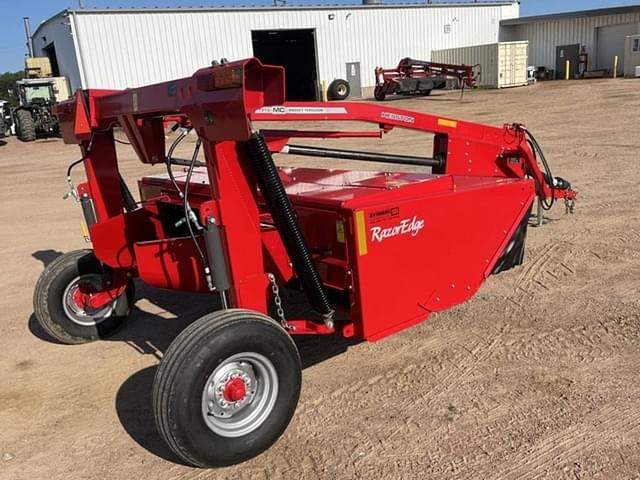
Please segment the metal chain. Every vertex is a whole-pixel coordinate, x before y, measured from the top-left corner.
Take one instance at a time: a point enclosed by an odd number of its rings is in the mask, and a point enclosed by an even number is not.
[[[284,311],[282,307],[282,303],[281,298],[279,294],[279,288],[276,282],[275,276],[271,273],[268,273],[267,275],[270,282],[276,308],[276,313],[279,321],[282,326],[286,330],[291,330],[292,328],[288,323],[285,317]]]

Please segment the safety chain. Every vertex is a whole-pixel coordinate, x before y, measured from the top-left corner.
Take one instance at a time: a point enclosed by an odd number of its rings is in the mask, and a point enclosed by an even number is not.
[[[279,288],[276,282],[275,276],[271,273],[267,274],[269,281],[271,284],[272,291],[276,308],[276,313],[279,321],[283,328],[288,331],[294,328],[290,325],[289,325],[285,317],[284,311],[282,307],[282,303],[281,298],[279,294]]]

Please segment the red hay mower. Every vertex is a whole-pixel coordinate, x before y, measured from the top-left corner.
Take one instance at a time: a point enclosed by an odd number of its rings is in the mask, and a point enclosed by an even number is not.
[[[222,308],[192,323],[170,344],[157,371],[152,391],[154,417],[161,437],[184,463],[204,467],[234,464],[260,454],[280,437],[294,414],[301,386],[301,363],[292,335],[334,335],[374,342],[425,320],[431,313],[444,310],[471,298],[488,276],[522,263],[529,215],[536,198],[547,209],[558,198],[572,208],[575,195],[567,181],[552,177],[538,143],[522,124],[496,127],[365,103],[284,103],[284,70],[250,59],[199,70],[192,77],[124,91],[86,90],[57,107],[65,142],[80,145],[83,163],[88,180],[74,188],[67,171],[72,193],[80,203],[93,249],[67,253],[48,265],[34,288],[35,316],[50,335],[65,343],[82,343],[107,335],[123,322],[133,302],[133,277],[155,287],[218,294]],[[397,127],[424,132],[426,145],[433,134],[433,152],[429,156],[416,144],[413,155],[385,154],[290,144],[296,138],[382,137]],[[429,174],[276,167],[271,156],[278,153],[428,167]],[[119,173],[113,128],[121,127],[142,163],[166,165],[167,173],[147,176],[139,180],[137,201]],[[358,121],[377,125],[378,130],[329,131],[255,128],[255,121],[289,122]],[[289,318],[278,291],[287,284],[301,287],[313,312],[303,318]],[[191,160],[174,159],[174,148],[191,130],[198,136]],[[174,122],[181,131],[169,149],[165,146],[165,122]],[[276,306],[273,318],[267,315],[272,301]]]
[[[480,76],[480,65],[469,66],[438,63],[412,59],[407,57],[402,59],[396,68],[392,69],[376,68],[375,73],[376,84],[374,90],[374,98],[379,101],[384,100],[389,94],[406,95],[430,95],[433,89],[445,89],[447,80],[451,78],[456,79],[460,88],[473,87]]]

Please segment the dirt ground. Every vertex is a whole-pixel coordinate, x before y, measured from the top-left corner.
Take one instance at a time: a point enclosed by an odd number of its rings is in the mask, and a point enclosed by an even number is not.
[[[307,338],[301,347],[305,365],[302,397],[294,419],[281,440],[263,455],[239,466],[217,470],[197,470],[179,464],[157,435],[150,409],[151,382],[161,354],[186,325],[217,305],[210,297],[160,291],[138,284],[139,298],[127,326],[112,338],[82,346],[57,345],[38,327],[32,314],[31,289],[44,266],[62,252],[85,247],[79,231],[80,210],[71,200],[63,201],[65,165],[78,157],[78,149],[57,139],[22,144],[12,138],[0,147],[1,192],[0,311],[0,477],[4,479],[118,479],[129,478],[182,479],[374,479],[391,478],[414,479],[640,479],[640,134],[640,82],[632,80],[597,80],[586,82],[556,82],[509,90],[467,92],[462,101],[457,92],[435,93],[432,97],[390,100],[391,105],[493,124],[516,121],[527,122],[546,152],[555,174],[570,179],[580,195],[575,216],[565,216],[562,204],[553,209],[544,228],[530,228],[524,265],[489,279],[472,301],[378,343],[350,345]],[[403,153],[417,149],[422,136],[395,130],[380,149]],[[130,180],[150,169],[134,161],[128,147],[120,147],[124,175]],[[344,147],[363,147],[372,141],[346,140]],[[351,164],[352,168],[368,169],[371,165]]]

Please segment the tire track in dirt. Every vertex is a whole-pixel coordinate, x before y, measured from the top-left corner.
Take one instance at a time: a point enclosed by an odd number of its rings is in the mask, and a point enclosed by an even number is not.
[[[512,459],[510,463],[517,463],[511,467],[497,472],[495,479],[504,480],[515,480],[525,478],[537,478],[546,474],[549,469],[556,471],[563,465],[576,459],[579,454],[585,455],[590,451],[607,448],[613,438],[635,435],[640,431],[640,414],[633,408],[618,409],[611,406],[606,407],[592,415],[583,424],[551,434],[545,438],[533,448],[533,452],[521,459]],[[601,422],[593,421],[593,417],[606,419]]]
[[[575,274],[574,268],[567,264],[566,255],[573,245],[575,235],[569,234],[551,242],[542,249],[518,277],[514,283],[514,294],[510,299],[511,303],[524,310],[528,305],[536,296],[539,289],[549,290],[552,286],[560,283],[567,277]]]
[[[399,435],[406,435],[410,431],[422,431],[421,420],[434,411],[440,408],[441,399],[462,385],[480,365],[487,361],[501,342],[504,334],[508,332],[508,326],[498,330],[498,334],[488,341],[481,339],[477,336],[471,347],[467,347],[460,343],[460,336],[453,342],[449,343],[446,336],[432,339],[418,349],[411,343],[402,346],[394,351],[393,356],[401,360],[404,355],[410,363],[403,362],[392,366],[387,365],[386,372],[369,378],[351,381],[348,385],[316,396],[312,402],[303,401],[296,415],[305,416],[306,424],[303,432],[296,432],[296,437],[310,431],[320,430],[330,420],[322,415],[318,415],[326,404],[336,405],[344,398],[349,398],[367,391],[367,397],[373,397],[375,401],[368,400],[359,410],[366,412],[377,409],[377,405],[394,405],[394,410],[402,413],[392,416],[396,427],[391,429],[389,423],[369,425],[350,437],[349,448],[345,450],[351,460],[352,467],[356,472],[372,461],[372,455],[395,450],[391,446]],[[434,361],[432,356],[422,361],[415,361],[417,355],[429,348],[433,351],[452,354],[452,358],[436,361],[443,366],[434,372],[431,368]],[[407,380],[402,379],[408,375],[413,375],[417,378],[412,395],[405,395],[401,389]],[[321,452],[311,468],[316,468],[324,463],[325,452]],[[423,394],[420,390],[420,386],[426,384],[432,387]],[[435,458],[439,457],[438,452],[430,452]],[[395,389],[388,389],[387,385],[397,385]],[[427,380],[424,375],[426,371],[430,372]]]

